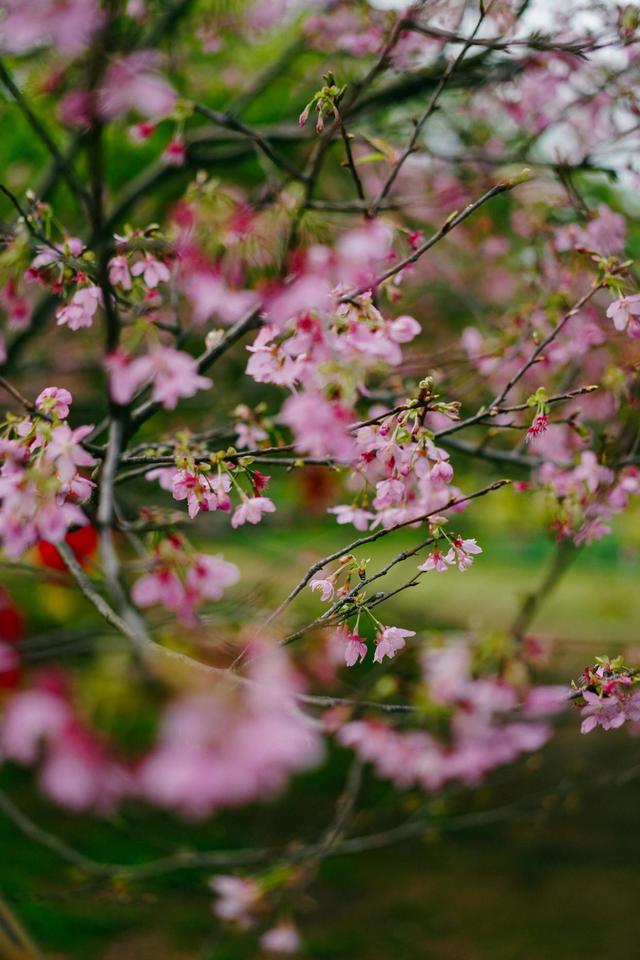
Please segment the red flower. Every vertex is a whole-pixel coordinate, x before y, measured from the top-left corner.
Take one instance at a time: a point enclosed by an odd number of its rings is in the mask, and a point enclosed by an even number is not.
[[[98,536],[96,529],[91,524],[68,533],[64,540],[72,550],[77,560],[84,565],[94,552],[97,546]],[[45,540],[40,540],[37,545],[37,549],[42,565],[54,570],[66,571],[66,565],[55,545]]]

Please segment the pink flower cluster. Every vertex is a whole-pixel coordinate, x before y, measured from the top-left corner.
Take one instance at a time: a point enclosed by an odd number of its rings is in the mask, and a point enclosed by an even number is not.
[[[258,799],[266,799],[280,792],[292,774],[316,765],[322,757],[322,741],[316,725],[301,713],[295,703],[296,682],[283,650],[273,645],[255,642],[251,647],[249,671],[245,679],[186,695],[171,705],[164,719],[158,744],[140,767],[140,781],[143,793],[153,803],[173,809],[190,818],[202,818],[221,808],[241,806]]]
[[[40,47],[50,45],[56,48],[62,55],[73,57],[83,52],[103,22],[103,15],[98,0],[65,0],[64,4],[56,0],[2,0],[0,10],[5,14],[0,21],[0,50],[13,54],[23,54]]]
[[[297,450],[315,457],[329,457],[349,462],[358,455],[349,428],[353,420],[354,387],[364,383],[367,372],[398,365],[402,359],[402,345],[412,340],[420,331],[420,326],[412,317],[403,316],[390,320],[382,316],[369,295],[361,295],[356,302],[341,302],[340,296],[346,289],[366,290],[392,256],[392,231],[380,221],[372,221],[364,227],[344,234],[333,251],[319,245],[306,251],[287,283],[267,297],[265,305],[266,322],[251,346],[247,372],[256,382],[277,384],[295,391],[282,408],[281,421],[292,430]]]
[[[419,787],[428,791],[439,790],[452,779],[471,785],[479,783],[491,770],[514,761],[519,755],[539,749],[551,736],[551,726],[541,718],[559,711],[568,703],[569,689],[555,687],[532,689],[522,703],[514,687],[497,677],[474,678],[471,669],[471,649],[461,642],[439,649],[431,649],[425,654],[423,662],[425,693],[449,718],[449,737],[445,743],[423,731],[399,732],[380,720],[350,721],[337,732],[337,739],[341,744],[354,750],[362,760],[371,763],[379,776],[392,781],[400,788]],[[517,711],[518,719],[511,718]]]
[[[374,662],[381,663],[385,657],[392,659],[399,651],[405,647],[406,639],[415,636],[415,631],[407,630],[401,628],[385,626],[381,624],[375,638],[374,657]],[[363,638],[358,634],[357,628],[352,632],[345,627],[338,631],[339,637],[344,644],[344,662],[350,667],[364,660],[368,651],[367,645]]]
[[[359,530],[372,529],[380,525],[387,529],[444,509],[448,503],[461,497],[460,491],[452,484],[454,472],[449,460],[449,454],[433,442],[431,433],[421,422],[421,410],[408,413],[380,415],[382,422],[361,427],[355,431],[353,442],[358,453],[353,465],[351,483],[361,489],[352,504],[343,504],[329,509],[341,524],[351,523]]]
[[[255,926],[260,913],[268,909],[268,889],[263,889],[259,881],[251,877],[244,877],[229,875],[217,875],[210,880],[209,885],[216,898],[212,910],[219,919],[233,923],[242,929],[248,930]],[[290,920],[282,920],[267,930],[260,936],[260,947],[270,954],[292,955],[298,952],[301,946],[300,937],[296,928]]]
[[[626,667],[622,658],[618,657],[612,660],[606,657],[597,658],[595,667],[586,667],[582,675],[577,695],[581,704],[581,733],[587,734],[599,726],[606,730],[616,729],[628,721],[636,724],[640,723],[640,694],[637,690],[637,672]]]
[[[8,557],[18,559],[26,549],[41,539],[54,543],[61,543],[71,525],[86,525],[86,518],[78,504],[89,499],[94,483],[80,472],[84,468],[93,466],[96,461],[82,444],[92,430],[91,425],[72,429],[66,421],[72,399],[71,394],[63,388],[48,387],[36,399],[36,407],[43,415],[34,414],[11,425],[7,436],[0,440],[0,539]]]
[[[577,545],[590,543],[611,532],[607,522],[612,516],[626,508],[630,496],[640,493],[640,471],[635,466],[629,466],[616,473],[609,468],[599,463],[594,452],[587,450],[581,456],[577,466],[565,470],[547,462],[539,469],[539,479],[553,494],[558,500],[557,512],[553,522],[554,529],[559,538],[572,537]]]
[[[483,553],[482,549],[477,543],[475,538],[463,538],[458,535],[452,538],[440,531],[450,545],[449,550],[443,554],[441,550],[437,548],[431,551],[424,562],[417,569],[422,572],[429,572],[433,570],[437,572],[445,572],[452,566],[456,566],[460,572],[464,572],[472,565],[474,556]]]
[[[147,607],[160,605],[177,614],[184,623],[191,624],[196,621],[195,608],[202,602],[220,600],[226,589],[238,581],[240,573],[235,565],[224,560],[223,556],[196,553],[189,549],[185,541],[176,535],[164,539],[157,548],[153,557],[153,569],[135,581],[132,591],[132,598],[139,607]]]
[[[622,297],[612,302],[607,309],[607,317],[611,319],[616,330],[622,332],[626,330],[629,337],[633,339],[640,339],[640,294]]]
[[[143,798],[153,805],[171,809],[189,818],[203,818],[223,808],[241,806],[272,797],[283,790],[292,775],[316,765],[322,760],[323,748],[320,726],[302,714],[296,705],[297,682],[284,651],[272,644],[254,642],[251,647],[251,660],[246,676],[229,674],[213,687],[183,694],[166,708],[157,742],[147,754],[134,763],[117,760],[78,715],[64,681],[56,674],[43,674],[32,688],[15,692],[7,701],[0,719],[0,762],[11,761],[31,766],[40,765],[40,785],[48,797],[72,811],[111,812],[123,798]]]
[[[176,455],[176,466],[153,469],[146,474],[148,480],[158,480],[162,488],[170,492],[176,501],[186,501],[189,516],[192,520],[201,512],[223,511],[230,512],[233,506],[231,494],[237,495],[240,501],[231,515],[231,525],[234,529],[247,523],[254,525],[260,523],[264,514],[275,512],[276,507],[271,499],[262,495],[270,478],[255,470],[251,470],[239,464],[218,461],[216,470],[211,470],[211,463],[197,463],[187,450],[180,450]],[[250,497],[241,487],[237,478],[245,474],[252,488]]]
[[[213,905],[213,912],[219,919],[233,923],[242,929],[248,930],[255,926],[260,913],[268,908],[267,894],[269,889],[263,889],[259,881],[251,877],[244,877],[229,875],[217,875],[210,880],[209,885],[216,898]],[[290,920],[282,920],[267,930],[260,936],[260,947],[270,954],[292,955],[298,952],[301,946],[300,937],[296,928]]]
[[[8,700],[0,722],[0,762],[8,760],[31,766],[41,761],[39,780],[41,789],[50,799],[74,812],[93,810],[102,813],[110,813],[119,801],[133,791],[133,777],[124,765],[112,758],[106,747],[80,719],[73,708],[64,681],[56,674],[43,674],[33,688],[16,693]]]

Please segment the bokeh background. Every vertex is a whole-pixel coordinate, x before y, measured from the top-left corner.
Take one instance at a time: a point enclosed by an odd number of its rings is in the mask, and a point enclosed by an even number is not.
[[[637,884],[640,849],[640,742],[629,729],[581,737],[577,713],[568,712],[550,746],[537,755],[490,777],[480,788],[430,797],[402,796],[367,774],[352,830],[355,836],[427,815],[427,825],[408,839],[364,853],[327,859],[310,891],[300,921],[308,957],[328,960],[566,960],[580,956],[601,960],[633,955],[640,937]],[[0,890],[50,960],[248,960],[256,951],[242,939],[221,932],[211,915],[210,868],[134,880],[91,877],[24,833],[0,812]],[[135,863],[188,848],[221,849],[315,839],[330,817],[347,768],[347,755],[336,749],[322,770],[297,779],[282,802],[220,816],[196,828],[170,816],[135,808],[105,819],[65,815],[40,798],[32,773],[5,766],[0,769],[0,784],[40,829],[64,838],[95,861]],[[475,631],[499,651],[525,597],[544,581],[557,549],[546,531],[544,504],[508,488],[470,508],[459,527],[482,543],[484,554],[464,576],[435,577],[389,604],[389,621],[410,625],[424,638],[452,631]],[[630,509],[603,541],[570,557],[563,577],[548,592],[530,627],[535,676],[542,682],[567,683],[598,655],[624,653],[632,664],[640,658],[640,514]],[[77,688],[103,729],[135,744],[148,736],[153,710],[145,692],[137,697],[121,683],[128,656],[117,637],[96,631],[93,613],[64,577],[44,568],[35,553],[31,575],[2,562],[0,579],[26,617],[24,659],[29,668],[59,662],[82,678]],[[311,561],[343,545],[346,533],[326,521],[325,509],[338,495],[334,476],[309,470],[274,479],[274,499],[283,506],[256,531],[230,531],[225,518],[198,519],[193,541],[241,565],[242,586],[207,617],[207,628],[215,639],[217,621],[251,607],[273,606]],[[100,353],[87,348],[89,341],[47,328],[20,353],[16,384],[31,396],[51,381],[51,362],[74,397],[77,423],[95,423],[103,413]],[[252,190],[265,174],[253,151],[220,134],[219,141],[192,145],[188,169],[165,171],[150,199],[121,207],[120,223],[161,221],[200,165],[221,182]],[[278,58],[291,39],[284,30],[274,41],[232,49],[214,69],[195,39],[189,52],[189,93],[216,108],[226,108],[235,85],[240,101],[246,78]],[[473,244],[457,252],[468,264],[465,294],[446,280],[446,245],[422,290],[419,283],[406,308],[416,316],[446,317],[448,338],[493,309],[479,294],[483,280]],[[326,63],[320,53],[302,52],[264,96],[254,97],[243,115],[246,122],[291,127]],[[214,407],[206,396],[190,400],[161,422],[161,433],[195,421],[204,429],[213,428],[238,401],[269,400],[271,395],[242,379],[246,356],[241,345],[215,377],[225,410]],[[7,185],[18,194],[37,183],[48,159],[10,103],[1,101],[0,167]],[[109,131],[107,158],[110,196],[135,196],[138,173],[156,158],[167,136],[161,131],[143,146],[133,147],[124,131]],[[474,227],[476,241],[504,228],[513,200],[500,197]],[[469,491],[500,476],[499,470],[456,459],[460,487]],[[49,195],[58,217],[72,233],[85,227],[63,185]],[[443,345],[436,320],[428,343],[421,343],[414,358],[416,377],[431,370],[430,353]],[[371,693],[387,696],[402,685],[402,668],[371,675]],[[373,545],[366,555],[382,562],[413,542],[410,533]],[[603,179],[583,184],[589,203],[620,203],[609,181]],[[41,113],[51,104],[40,73],[30,64],[28,90]],[[309,236],[329,236],[340,220],[324,214],[307,218]],[[124,498],[130,511],[149,502],[144,480],[128,490]],[[339,200],[344,180],[337,161],[324,186]],[[297,610],[301,623],[319,611],[317,599],[304,596]],[[404,125],[390,103],[387,116],[390,136]],[[629,253],[640,250],[639,232],[631,223]],[[0,197],[0,216],[9,223],[12,208]],[[183,58],[171,80],[181,85]],[[157,418],[140,437],[157,434]]]

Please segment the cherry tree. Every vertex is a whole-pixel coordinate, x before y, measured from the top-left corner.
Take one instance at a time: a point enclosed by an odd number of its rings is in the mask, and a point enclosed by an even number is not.
[[[51,655],[43,668],[28,662],[22,612],[7,589],[0,593],[0,761],[29,767],[50,802],[87,817],[149,804],[197,825],[218,812],[282,797],[292,777],[321,766],[336,749],[352,757],[334,818],[314,841],[293,833],[288,848],[181,852],[150,863],[100,864],[31,821],[7,793],[0,793],[0,810],[31,835],[90,874],[140,877],[176,869],[209,869],[214,914],[274,954],[299,952],[296,911],[322,860],[337,853],[356,853],[423,830],[420,818],[368,835],[350,831],[365,768],[404,791],[425,795],[477,785],[493,771],[545,746],[559,718],[577,715],[584,733],[640,722],[638,675],[620,658],[602,657],[565,686],[538,684],[529,625],[576,552],[602,538],[640,490],[637,380],[640,298],[632,255],[638,241],[638,10],[621,4],[437,0],[407,3],[263,0],[227,7],[202,0],[0,0],[0,78],[7,138],[14,123],[28,155],[10,156],[2,191],[0,382],[7,400],[0,436],[0,536],[4,571],[73,588],[92,612],[90,635],[126,650],[118,682],[153,715],[153,733],[137,748],[102,731],[81,693],[90,666]],[[471,633],[428,637],[401,604],[405,591],[425,591],[434,579],[469,577],[486,556],[475,518],[507,488],[558,544],[551,569],[527,599],[497,653]],[[334,548],[325,557],[313,544],[278,572],[277,583],[249,595],[234,536],[260,558],[269,529],[286,538],[296,525],[291,482],[311,482]],[[401,545],[379,563],[368,558],[382,538]]]

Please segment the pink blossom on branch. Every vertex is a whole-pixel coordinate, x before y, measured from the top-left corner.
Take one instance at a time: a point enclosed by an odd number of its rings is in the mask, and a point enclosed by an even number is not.
[[[395,627],[384,627],[376,639],[376,645],[374,653],[374,662],[381,663],[385,657],[393,658],[397,652],[405,647],[406,639],[415,635],[415,631],[407,630]]]
[[[91,327],[98,308],[103,305],[103,297],[101,289],[96,286],[89,286],[78,290],[73,296],[69,304],[58,309],[56,315],[58,325],[65,325],[74,331],[86,327]]]
[[[236,528],[247,523],[254,525],[258,524],[262,519],[262,514],[275,512],[276,508],[272,500],[268,498],[260,496],[251,498],[243,496],[240,504],[235,510],[231,519],[231,527]]]

